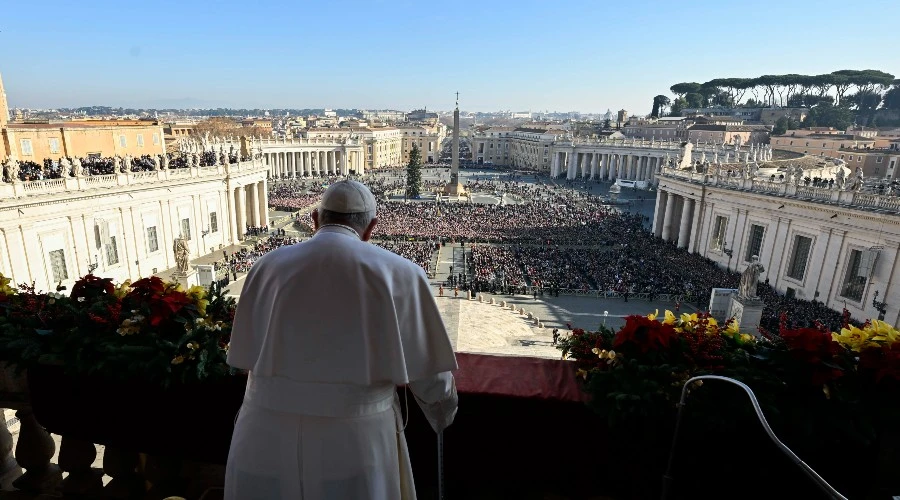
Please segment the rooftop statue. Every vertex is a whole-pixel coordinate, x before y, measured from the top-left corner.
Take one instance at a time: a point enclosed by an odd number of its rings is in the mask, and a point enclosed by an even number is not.
[[[741,276],[738,292],[738,298],[748,300],[759,300],[757,293],[757,287],[760,276],[765,270],[763,266],[758,262],[758,256],[754,255],[751,263],[743,272]]]

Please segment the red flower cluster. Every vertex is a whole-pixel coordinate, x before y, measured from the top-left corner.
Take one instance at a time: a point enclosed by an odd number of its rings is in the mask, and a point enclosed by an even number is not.
[[[633,315],[627,317],[625,325],[616,335],[613,342],[613,347],[617,349],[626,344],[631,344],[642,353],[652,350],[669,348],[670,344],[678,335],[672,325],[667,325],[650,319],[645,316]]]
[[[891,379],[896,382],[900,380],[900,342],[896,342],[891,344],[887,344],[879,348],[871,348],[863,349],[860,354],[859,365],[860,370],[871,373],[876,383],[878,383],[885,379]]]
[[[139,309],[147,312],[150,325],[155,327],[160,325],[164,320],[170,319],[187,305],[191,304],[191,300],[184,292],[177,290],[172,285],[168,285],[156,276],[142,279],[132,284],[129,292],[123,300],[129,309]]]
[[[838,343],[833,342],[830,334],[813,328],[801,328],[799,329],[786,329],[780,332],[781,337],[786,345],[791,356],[809,366],[812,371],[812,384],[819,385],[840,378],[844,372],[837,366],[835,357],[842,352],[842,348]]]
[[[115,290],[113,283],[111,278],[101,278],[88,273],[73,285],[71,296],[72,300],[77,300],[82,297],[87,300],[91,300],[101,296],[112,296]]]

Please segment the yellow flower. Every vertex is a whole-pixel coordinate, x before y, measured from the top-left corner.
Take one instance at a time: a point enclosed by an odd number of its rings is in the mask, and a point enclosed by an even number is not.
[[[744,343],[750,342],[755,340],[753,336],[749,334],[743,333],[744,334],[740,334],[739,340]]]
[[[615,351],[611,350],[607,353],[607,355],[608,359],[613,360],[615,359],[617,355]]]
[[[832,333],[832,340],[854,351],[858,352],[864,347],[868,345],[878,345],[874,342],[870,342],[873,332],[870,328],[862,329],[851,325],[847,328],[843,328],[840,334],[836,333]]]
[[[682,323],[692,324],[696,324],[698,320],[698,317],[696,313],[689,314],[687,313],[682,313],[680,319]]]
[[[131,280],[127,280],[120,284],[114,291],[114,296],[120,299],[124,298],[130,290],[131,286]]]
[[[663,322],[663,324],[672,325],[675,323],[676,319],[674,315],[670,310],[666,310]]]
[[[707,325],[711,327],[717,327],[718,325],[716,319],[711,316],[707,318]]]
[[[195,300],[202,299],[206,297],[206,289],[202,286],[198,285],[194,285],[187,290],[186,295],[191,298]]]
[[[738,322],[731,318],[726,324],[726,329],[722,330],[722,334],[727,336],[734,337],[740,335],[739,327],[738,326]]]
[[[4,275],[0,274],[0,294],[7,295],[14,295],[17,293],[16,289],[10,286],[11,279],[4,276]]]
[[[184,357],[180,355],[177,355],[172,359],[171,364],[176,365],[178,365],[184,362]]]
[[[900,336],[900,332],[884,321],[875,320],[871,320],[871,325],[865,329],[872,332],[871,340],[882,342],[893,343],[897,341]]]
[[[652,313],[647,315],[647,318],[651,320],[656,320],[658,315],[658,309],[657,309]]]
[[[578,369],[576,372],[576,376],[581,377],[586,380],[588,373],[586,370],[582,369]]]

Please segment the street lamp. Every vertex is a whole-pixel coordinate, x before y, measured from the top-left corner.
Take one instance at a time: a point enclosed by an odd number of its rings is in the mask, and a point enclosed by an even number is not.
[[[606,326],[606,322],[608,315],[608,311],[605,310],[603,313],[604,317],[603,324],[604,328]]]
[[[878,301],[877,299],[880,291],[875,291],[873,298],[872,304],[879,313],[878,321],[883,321],[885,317],[887,307],[887,303],[884,301]]]

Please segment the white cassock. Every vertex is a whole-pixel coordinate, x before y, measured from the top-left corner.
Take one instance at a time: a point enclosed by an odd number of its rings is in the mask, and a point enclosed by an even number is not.
[[[435,431],[448,427],[456,415],[457,397],[452,373],[458,365],[423,269],[400,256],[358,239],[350,230],[337,226],[324,226],[307,242],[281,248],[261,257],[248,274],[237,309],[228,357],[229,365],[251,372],[231,443],[225,479],[225,498],[235,500],[367,500],[415,499],[415,490],[395,386],[408,384]]]

